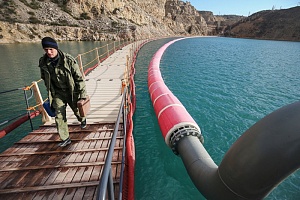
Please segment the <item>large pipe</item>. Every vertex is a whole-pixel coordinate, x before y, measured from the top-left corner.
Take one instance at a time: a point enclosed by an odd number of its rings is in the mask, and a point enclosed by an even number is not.
[[[300,101],[282,108],[268,115],[254,125],[248,130],[236,141],[225,155],[219,167],[214,162],[202,144],[203,140],[200,129],[178,100],[164,84],[159,71],[159,63],[162,55],[167,47],[178,40],[174,40],[166,44],[154,55],[152,60],[149,65],[148,76],[148,83],[149,91],[156,115],[158,119],[160,128],[167,144],[175,153],[180,155],[189,175],[197,188],[208,199],[261,199],[268,195],[271,190],[285,178],[300,167],[300,161],[299,157],[300,153],[300,125],[299,121],[300,117]]]
[[[278,184],[286,177],[292,173],[300,167],[300,125],[299,121],[300,117],[300,101],[286,106],[268,115],[254,125],[243,134],[232,146],[226,154],[219,167],[219,173],[222,180],[226,183],[229,188],[234,188],[234,192],[241,194],[250,199],[264,197]]]
[[[300,125],[299,121],[300,117],[300,101],[284,107],[268,115],[254,125],[243,134],[232,146],[225,155],[219,167],[217,167],[201,143],[193,137],[185,137],[177,144],[177,150],[192,180],[201,193],[209,199],[238,199],[261,199],[268,195],[281,181],[300,167],[300,161],[299,157],[300,153]]]

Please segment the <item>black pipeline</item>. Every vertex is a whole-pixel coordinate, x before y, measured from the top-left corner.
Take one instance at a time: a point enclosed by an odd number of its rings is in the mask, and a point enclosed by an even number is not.
[[[268,195],[280,182],[300,167],[300,125],[299,121],[300,117],[300,101],[295,103],[288,105],[268,115],[248,129],[232,146],[225,155],[219,167],[213,161],[197,137],[189,136],[182,138],[177,145],[177,150],[192,180],[200,192],[208,199],[261,199]]]

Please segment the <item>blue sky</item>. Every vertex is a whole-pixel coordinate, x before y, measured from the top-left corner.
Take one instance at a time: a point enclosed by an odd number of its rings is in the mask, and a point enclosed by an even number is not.
[[[273,6],[277,9],[284,9],[297,6],[298,5],[300,5],[300,0],[187,0],[198,10],[202,10],[211,11],[216,15],[222,15],[233,14],[247,16],[262,10],[271,10]]]

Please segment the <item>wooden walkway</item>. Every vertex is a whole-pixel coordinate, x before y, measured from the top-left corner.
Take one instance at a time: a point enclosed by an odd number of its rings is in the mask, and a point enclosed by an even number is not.
[[[38,129],[32,132],[1,154],[0,155],[0,199],[90,199],[96,199],[96,193],[110,141],[114,128],[120,106],[122,96],[121,95],[122,81],[124,74],[127,60],[126,57],[130,52],[131,45],[127,45],[110,56],[104,61],[86,77],[86,81],[88,94],[91,98],[91,108],[87,118],[87,129],[81,129],[79,124],[70,109],[67,112],[71,142],[73,143],[65,147],[58,147],[59,137],[55,125],[53,121],[45,124]],[[119,129],[112,162],[112,172],[115,189],[115,193],[119,193],[119,185],[122,156],[122,146],[124,142],[123,133],[123,126]]]

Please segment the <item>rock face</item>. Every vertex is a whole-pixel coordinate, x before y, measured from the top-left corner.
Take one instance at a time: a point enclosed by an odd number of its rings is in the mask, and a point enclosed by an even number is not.
[[[175,0],[176,1],[166,1],[165,8],[165,17],[163,21],[165,22],[169,29],[170,28],[175,34],[186,35],[188,34],[193,35],[207,35],[208,31],[207,25],[205,19],[198,12],[189,2],[185,3],[184,2]]]
[[[299,6],[288,9],[276,10],[271,10],[258,12],[232,25],[227,27],[225,31],[225,35],[229,37],[250,38],[262,39],[279,40],[300,41],[300,6]]]
[[[223,35],[224,31],[224,29],[228,26],[233,24],[243,19],[244,18],[243,16],[231,15],[213,15],[213,13],[209,11],[198,11],[200,15],[202,15],[207,24],[208,28],[208,33],[211,35]]]
[[[59,0],[6,0],[0,2],[0,43],[27,42],[35,42],[40,41],[43,36],[51,36],[59,40],[94,41],[105,40],[128,39],[141,39],[157,37],[180,36],[188,36],[223,35],[233,37],[256,38],[282,40],[289,40],[300,41],[300,24],[300,7],[284,10],[280,10],[264,11],[256,13],[247,18],[240,16],[232,15],[214,16],[212,12],[208,11],[197,11],[188,1],[172,0]]]
[[[120,38],[123,39],[137,39],[144,38],[182,35],[186,36],[193,35],[208,35],[208,30],[207,25],[204,19],[190,3],[177,0],[112,0],[66,0],[62,1],[58,0],[8,0],[0,2],[0,43],[23,42],[33,42],[38,41],[45,36],[52,36],[59,40],[111,40]]]

